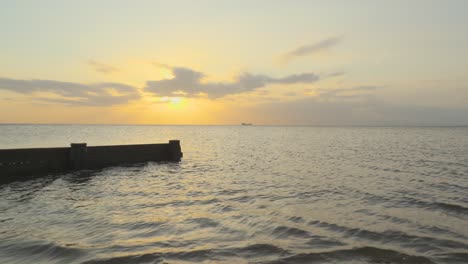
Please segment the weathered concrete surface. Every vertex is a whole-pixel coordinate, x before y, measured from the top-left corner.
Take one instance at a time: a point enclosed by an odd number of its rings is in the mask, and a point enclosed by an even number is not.
[[[0,150],[0,181],[9,177],[27,175],[32,173],[44,173],[60,171],[69,168],[69,148],[38,148],[36,149],[14,149]]]
[[[178,140],[170,140],[169,143],[169,153],[171,160],[176,161],[180,161],[183,156],[183,154],[181,150],[180,141]]]
[[[87,144],[85,143],[72,143],[70,149],[70,168],[75,170],[84,169],[86,168],[87,154]]]
[[[159,144],[124,145],[106,146],[95,146],[89,147],[84,143],[72,143],[69,148],[46,148],[24,149],[6,149],[0,150],[0,183],[8,182],[20,179],[26,176],[31,177],[36,177],[43,174],[73,170],[101,168],[114,165],[135,163],[151,161],[173,161],[177,162],[181,160],[182,154],[179,140],[171,140],[169,143]]]

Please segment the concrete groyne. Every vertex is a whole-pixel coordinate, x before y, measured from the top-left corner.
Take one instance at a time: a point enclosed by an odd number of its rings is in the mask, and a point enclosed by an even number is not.
[[[169,143],[157,144],[122,145],[102,146],[89,146],[85,143],[72,143],[70,147],[58,148],[5,149],[0,149],[0,183],[8,182],[27,177],[50,173],[86,169],[96,169],[110,166],[151,161],[170,161],[179,162],[183,156],[179,140],[170,140]]]

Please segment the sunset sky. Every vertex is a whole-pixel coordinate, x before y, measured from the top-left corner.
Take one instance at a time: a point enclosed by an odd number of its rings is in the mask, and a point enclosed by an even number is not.
[[[167,124],[238,124],[242,122],[272,125],[468,125],[468,1],[433,1],[429,0],[397,1],[238,1],[116,1],[48,1],[0,0],[0,123]]]

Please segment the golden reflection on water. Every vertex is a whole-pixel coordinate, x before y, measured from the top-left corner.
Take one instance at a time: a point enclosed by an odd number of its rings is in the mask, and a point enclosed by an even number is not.
[[[120,143],[130,135],[137,134],[142,143],[156,142],[172,138],[181,139],[184,158],[181,163],[148,163],[52,176],[28,182],[19,182],[0,187],[0,233],[2,237],[0,260],[45,263],[64,261],[69,263],[108,259],[129,263],[162,260],[172,263],[200,262],[247,263],[280,260],[291,262],[298,259],[341,262],[350,259],[371,263],[381,261],[399,263],[410,260],[414,263],[447,262],[455,262],[458,252],[465,252],[468,242],[468,234],[465,228],[468,206],[464,199],[467,186],[464,175],[466,151],[468,144],[466,129],[344,128],[278,127],[140,127],[112,126],[108,127],[85,127],[80,131],[70,130],[66,127],[55,127],[56,134],[70,133],[67,139],[79,137],[83,133],[95,142],[105,131],[107,142]],[[39,127],[47,132],[51,127]],[[432,152],[436,149],[442,150],[436,155]],[[39,136],[45,131],[35,131]],[[65,138],[53,138],[57,142]]]

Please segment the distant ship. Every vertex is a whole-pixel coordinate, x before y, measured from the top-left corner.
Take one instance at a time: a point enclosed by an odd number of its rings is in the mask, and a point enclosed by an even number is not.
[[[251,123],[241,123],[242,126],[250,126],[253,124]]]

